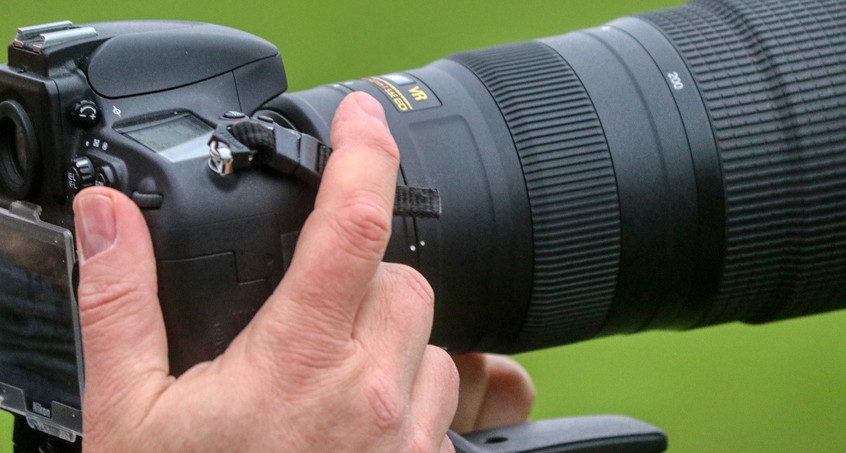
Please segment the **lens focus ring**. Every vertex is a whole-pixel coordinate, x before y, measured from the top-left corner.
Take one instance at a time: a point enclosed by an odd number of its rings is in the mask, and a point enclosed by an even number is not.
[[[458,54],[450,58],[471,70],[486,86],[502,112],[518,152],[528,190],[533,232],[533,283],[531,299],[522,330],[515,344],[517,350],[531,349],[577,341],[595,335],[605,320],[615,292],[620,255],[620,212],[615,176],[606,139],[593,105],[579,78],[559,54],[544,44],[536,41],[516,44]]]

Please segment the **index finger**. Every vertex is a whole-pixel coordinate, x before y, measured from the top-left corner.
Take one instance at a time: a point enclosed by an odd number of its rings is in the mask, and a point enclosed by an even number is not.
[[[384,254],[390,236],[394,197],[399,165],[399,150],[389,132],[382,107],[377,101],[365,93],[357,92],[346,97],[337,110],[332,127],[333,152],[325,170],[313,211],[303,227],[291,265],[280,285],[268,301],[266,311],[282,310],[289,314],[306,316],[310,325],[334,336],[348,338],[361,302]]]

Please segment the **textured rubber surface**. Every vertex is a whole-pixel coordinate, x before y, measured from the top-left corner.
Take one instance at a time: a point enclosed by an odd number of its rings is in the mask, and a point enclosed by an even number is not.
[[[537,42],[528,42],[457,54],[450,58],[469,68],[487,87],[503,114],[517,149],[526,181],[532,218],[534,247],[532,297],[522,331],[514,346],[520,350],[531,349],[576,341],[595,335],[606,317],[615,289],[619,262],[620,234],[619,206],[615,179],[609,150],[595,110],[581,82],[566,62],[548,46]]]
[[[846,3],[842,0],[695,0],[683,7],[641,15],[662,30],[678,49],[694,75],[711,120],[723,168],[727,219],[724,269],[718,300],[699,326],[740,319],[749,322],[761,322],[838,308],[846,298],[846,113]]]

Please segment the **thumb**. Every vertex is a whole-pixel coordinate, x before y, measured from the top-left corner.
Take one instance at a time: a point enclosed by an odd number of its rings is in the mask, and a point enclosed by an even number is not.
[[[113,398],[131,397],[130,390],[140,389],[138,378],[150,379],[151,374],[160,374],[162,383],[168,377],[167,344],[161,312],[158,302],[155,261],[149,232],[140,211],[134,203],[122,194],[112,189],[97,187],[84,190],[73,200],[78,248],[80,252],[80,280],[78,288],[78,298],[82,331],[86,380],[85,409],[98,410],[99,402],[111,406],[121,403]]]

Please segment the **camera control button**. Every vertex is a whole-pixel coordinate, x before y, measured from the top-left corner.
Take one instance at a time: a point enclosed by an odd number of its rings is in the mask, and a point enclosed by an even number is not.
[[[78,102],[74,105],[70,115],[71,122],[78,127],[86,129],[93,127],[98,123],[101,115],[99,109],[95,103],[89,100],[84,100]]]
[[[157,209],[161,208],[163,201],[163,195],[156,193],[145,193],[136,191],[132,193],[131,198],[136,204],[139,208],[144,209]]]
[[[72,160],[67,172],[65,181],[66,187],[71,195],[74,195],[84,188],[94,184],[94,166],[90,159],[86,157],[79,157]]]
[[[106,186],[111,187],[115,185],[116,179],[115,172],[111,167],[107,166],[103,166],[98,168],[96,173],[95,182],[94,184],[98,186]]]
[[[245,114],[237,111],[228,111],[222,116],[226,119],[232,119],[232,120],[245,118],[246,116]]]

